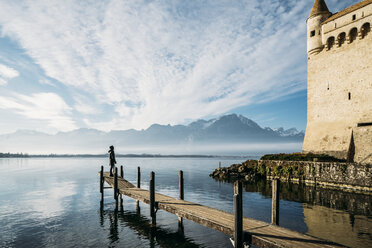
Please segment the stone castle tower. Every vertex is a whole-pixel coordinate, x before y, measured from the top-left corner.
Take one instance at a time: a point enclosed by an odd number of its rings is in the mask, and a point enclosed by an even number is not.
[[[370,32],[372,19],[372,0],[365,0],[332,15],[327,6],[325,0],[316,0],[307,21],[308,82],[308,104],[307,125],[303,148],[303,152],[324,153],[352,161],[372,164],[372,33]]]

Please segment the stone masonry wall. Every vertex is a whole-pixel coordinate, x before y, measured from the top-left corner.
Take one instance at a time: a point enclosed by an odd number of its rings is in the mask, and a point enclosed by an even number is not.
[[[372,53],[370,52],[372,48],[372,32],[369,32],[367,36],[362,39],[358,38],[349,44],[346,42],[340,47],[335,45],[328,51],[326,47],[318,54],[309,56],[308,65],[308,120],[303,148],[303,152],[327,153],[342,158],[346,159],[350,145],[352,130],[360,123],[372,123]],[[372,143],[372,137],[371,132],[366,132],[364,141],[355,144],[355,149],[360,151],[367,146],[370,147]],[[354,161],[359,163],[358,159],[363,156],[358,155]]]
[[[284,161],[258,160],[258,166],[266,166],[267,178],[279,178],[287,180],[289,179],[293,181],[302,181],[308,184],[316,184],[333,187],[337,187],[361,190],[366,191],[372,191],[372,165],[363,165],[355,163],[324,162],[291,161]]]
[[[353,129],[353,135],[355,146],[355,150],[354,161],[357,161],[363,164],[372,164],[372,126],[365,126],[363,127],[357,127]]]

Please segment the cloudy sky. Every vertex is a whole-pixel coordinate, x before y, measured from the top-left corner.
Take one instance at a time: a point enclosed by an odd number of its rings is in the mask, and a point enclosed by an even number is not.
[[[10,133],[22,128],[52,133],[80,128],[94,128],[106,131],[131,128],[142,129],[154,123],[167,124],[186,124],[200,118],[210,118],[229,113],[242,114],[264,126],[306,129],[306,21],[314,0],[162,0],[157,1],[143,0],[128,1],[120,0],[74,0],[46,0],[20,1],[0,0],[0,133]],[[326,0],[331,11],[335,12],[359,1],[348,0]]]

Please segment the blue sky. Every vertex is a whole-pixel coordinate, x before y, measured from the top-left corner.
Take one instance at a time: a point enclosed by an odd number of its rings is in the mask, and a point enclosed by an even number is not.
[[[138,129],[146,128],[153,123],[166,124],[185,124],[200,118],[208,119],[228,113],[242,114],[264,126],[306,129],[306,21],[314,0],[220,0],[124,1],[118,0],[96,1],[51,1],[17,1],[0,0],[0,133],[10,133],[22,128],[52,133],[80,128],[94,128],[106,131],[131,128]],[[333,13],[357,2],[350,0],[325,0]]]

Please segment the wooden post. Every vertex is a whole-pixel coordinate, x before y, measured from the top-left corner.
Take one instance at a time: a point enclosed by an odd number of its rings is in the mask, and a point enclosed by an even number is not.
[[[103,166],[101,166],[100,177],[100,193],[103,194],[103,184],[104,180],[103,177]]]
[[[179,172],[179,198],[180,200],[184,200],[184,185],[183,172],[181,169]],[[179,231],[183,232],[183,219],[182,217],[178,217],[178,223]]]
[[[123,199],[122,194],[118,193],[120,192],[118,190],[117,194],[120,195],[120,208],[122,212],[123,210]],[[123,180],[124,178],[124,174],[123,165],[121,165],[120,168],[120,176]]]
[[[278,179],[274,179],[273,181],[272,179],[272,224],[275,225],[279,225],[279,181]]]
[[[179,199],[184,200],[184,185],[183,172],[181,169],[179,172]]]
[[[234,184],[234,218],[235,222],[234,229],[234,247],[237,248],[243,248],[243,219],[242,198],[242,183],[237,181]]]
[[[114,182],[114,199],[116,200],[116,204],[118,201],[118,171],[117,167],[115,167]]]
[[[137,167],[137,188],[140,188],[141,176],[140,167]]]
[[[103,209],[104,193],[104,175],[103,177],[104,168],[105,167],[101,166],[100,179],[100,185],[101,201],[101,206]]]
[[[221,162],[219,162],[219,168],[221,168]]]
[[[155,173],[153,172],[151,172],[150,177],[150,216],[152,217],[153,223],[154,225],[154,221],[156,217],[155,214]]]

